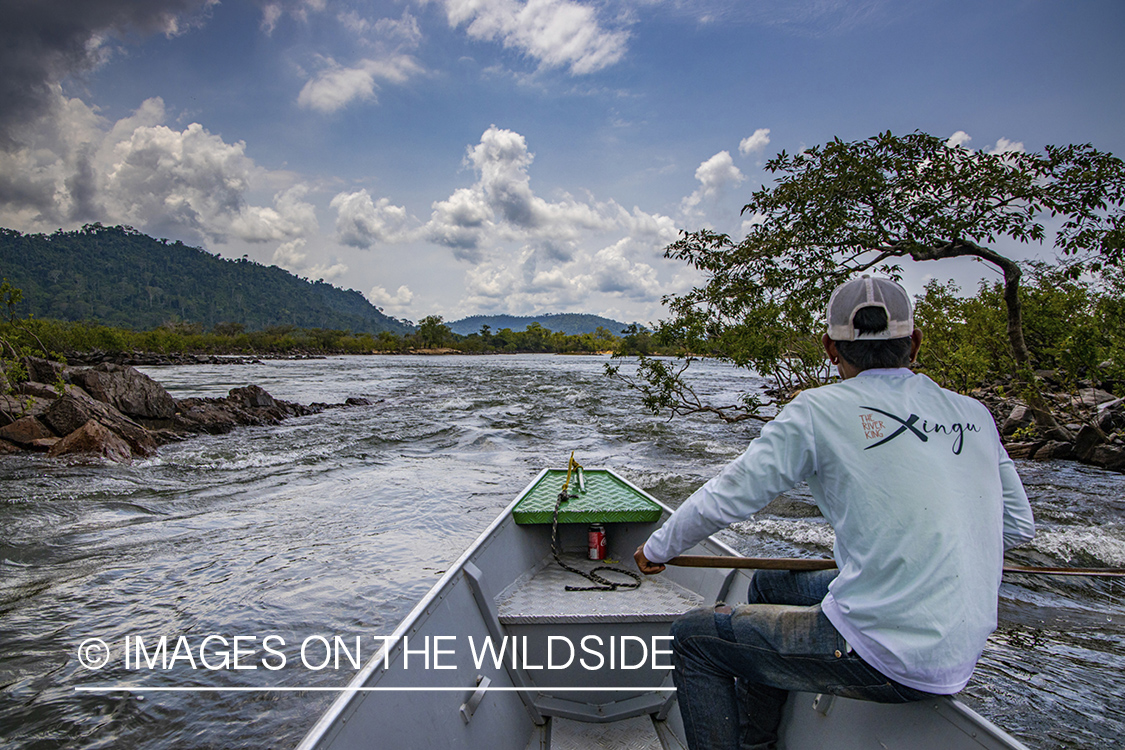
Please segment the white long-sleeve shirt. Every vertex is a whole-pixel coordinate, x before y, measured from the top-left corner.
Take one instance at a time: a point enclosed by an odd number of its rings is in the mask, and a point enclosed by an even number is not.
[[[865,661],[902,684],[932,693],[951,694],[964,688],[997,621],[997,597],[1005,550],[1032,539],[1035,525],[1025,491],[987,409],[975,400],[943,389],[927,377],[904,369],[864,371],[857,377],[801,393],[764,427],[745,453],[697,491],[648,539],[643,550],[650,561],[663,562],[686,551],[705,537],[760,510],[778,494],[806,479],[816,503],[836,533],[834,556],[840,571],[822,604],[825,615]]]

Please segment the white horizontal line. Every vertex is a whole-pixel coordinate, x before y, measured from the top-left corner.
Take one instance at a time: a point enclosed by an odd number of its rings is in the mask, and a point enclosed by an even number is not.
[[[458,687],[274,687],[144,687],[124,685],[111,685],[109,686],[75,686],[74,691],[79,692],[104,693],[109,692],[307,692],[458,692],[473,691],[496,692],[632,692],[643,691],[676,692],[676,687],[540,687],[526,688],[501,686],[480,688],[472,686]]]

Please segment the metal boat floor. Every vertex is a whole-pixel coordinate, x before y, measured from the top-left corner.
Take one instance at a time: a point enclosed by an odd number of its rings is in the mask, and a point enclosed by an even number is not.
[[[551,718],[551,724],[549,750],[663,750],[657,733],[649,716],[645,715],[606,724],[593,724],[558,718]]]
[[[563,569],[549,557],[547,563],[522,576],[497,596],[499,620],[505,624],[541,624],[590,623],[624,621],[670,622],[690,610],[704,605],[703,597],[661,576],[644,577],[640,588],[611,591],[567,591],[566,586],[586,587],[594,585],[589,580]],[[562,559],[569,565],[587,571],[606,563],[586,559],[575,554],[565,554]],[[607,580],[633,582],[628,576],[610,571],[599,571]],[[625,569],[633,564],[631,560],[614,566]]]

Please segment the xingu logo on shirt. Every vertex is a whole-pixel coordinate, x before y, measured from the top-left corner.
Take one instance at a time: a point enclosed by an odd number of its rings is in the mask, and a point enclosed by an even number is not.
[[[908,417],[903,418],[890,412],[869,406],[861,406],[873,413],[860,414],[860,418],[866,439],[879,441],[866,446],[865,451],[881,446],[907,433],[911,434],[923,443],[927,443],[930,435],[952,435],[954,439],[951,449],[955,455],[959,455],[963,447],[965,432],[979,432],[980,428],[976,424],[956,422],[948,425],[923,419],[912,412]]]

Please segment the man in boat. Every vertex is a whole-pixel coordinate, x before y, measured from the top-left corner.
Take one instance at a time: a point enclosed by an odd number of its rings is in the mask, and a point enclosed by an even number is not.
[[[1034,523],[1027,496],[987,409],[975,400],[944,389],[909,368],[922,344],[908,293],[894,281],[866,276],[839,285],[829,300],[823,346],[841,381],[800,393],[771,420],[743,454],[691,496],[635,554],[639,569],[648,575],[662,571],[666,562],[715,532],[762,509],[777,495],[806,480],[818,507],[835,531],[834,555],[839,570],[815,572],[756,571],[746,605],[695,610],[673,624],[674,680],[689,745],[693,748],[768,748],[776,741],[782,708],[789,691],[824,693],[881,702],[905,702],[963,689],[997,621],[997,599],[1005,550],[1032,539]]]

